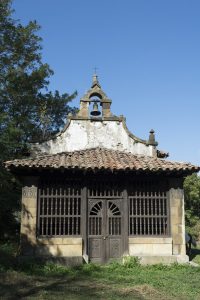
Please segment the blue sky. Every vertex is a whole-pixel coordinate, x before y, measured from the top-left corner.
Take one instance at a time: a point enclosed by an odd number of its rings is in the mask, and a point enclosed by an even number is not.
[[[56,0],[13,0],[14,16],[24,24],[31,20],[36,20],[41,26],[39,34],[43,39],[42,45],[43,61],[48,63],[54,71],[54,75],[50,80],[50,89],[71,93],[77,89],[79,97],[71,103],[77,106],[80,98],[90,86],[94,67],[98,68],[97,72],[103,89],[112,101],[112,110],[114,114],[119,115],[123,114],[127,120],[127,125],[130,131],[140,138],[147,139],[151,127],[155,130],[159,148],[169,152],[171,160],[186,161],[200,165],[200,1],[196,0],[107,0]]]

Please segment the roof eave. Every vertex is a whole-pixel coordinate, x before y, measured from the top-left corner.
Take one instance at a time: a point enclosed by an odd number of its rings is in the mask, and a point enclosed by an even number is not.
[[[50,171],[58,171],[62,172],[69,171],[75,172],[78,171],[86,173],[90,172],[97,173],[107,172],[112,173],[125,173],[146,174],[153,174],[157,175],[161,174],[166,175],[168,176],[173,175],[184,177],[200,171],[200,167],[196,167],[189,169],[169,170],[171,169],[140,169],[142,168],[137,169],[125,168],[126,169],[108,168],[86,168],[82,168],[75,166],[76,167],[71,167],[57,166],[59,167],[52,166],[46,165],[48,166],[19,166],[21,165],[15,166],[13,164],[11,165],[6,166],[6,169],[12,173],[18,174],[17,173],[31,172],[35,172]]]

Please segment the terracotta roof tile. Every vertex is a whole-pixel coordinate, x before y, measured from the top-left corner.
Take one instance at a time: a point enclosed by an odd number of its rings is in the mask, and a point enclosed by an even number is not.
[[[77,168],[81,170],[90,170],[88,169],[97,170],[124,170],[147,171],[156,172],[161,171],[170,172],[181,171],[185,173],[190,173],[199,171],[200,167],[187,163],[172,162],[167,160],[162,159],[153,157],[137,155],[132,154],[103,148],[95,148],[79,151],[61,153],[50,155],[44,155],[33,158],[24,159],[9,161],[5,162],[5,167],[9,169],[22,168],[42,168],[46,169],[51,168],[55,169],[62,168],[69,169],[73,169]]]

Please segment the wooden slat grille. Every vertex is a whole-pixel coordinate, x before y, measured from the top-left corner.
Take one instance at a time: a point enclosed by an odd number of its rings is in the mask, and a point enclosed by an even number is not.
[[[109,235],[113,236],[114,235],[121,235],[121,217],[110,217],[109,220]]]
[[[96,198],[122,198],[122,190],[120,187],[119,183],[114,182],[109,182],[109,180],[109,178],[107,182],[104,182],[94,181],[92,185],[89,187],[88,192],[88,197],[91,198],[95,199]],[[109,183],[108,185],[108,181]]]
[[[100,217],[90,217],[89,220],[89,235],[93,235],[97,236],[102,234],[102,218]]]
[[[76,187],[64,186],[55,186],[47,187],[49,186],[44,186],[39,188],[38,195],[38,209],[39,213],[38,218],[38,236],[66,236],[81,235],[81,189]]]
[[[155,182],[142,182],[133,184],[130,192],[129,201],[129,235],[148,235],[165,236],[169,234],[169,224],[167,194],[166,188],[162,185]]]
[[[98,201],[92,206],[89,215],[89,235],[100,236],[102,233],[102,201]]]
[[[113,236],[114,235],[121,235],[121,213],[119,207],[112,201],[108,201],[108,209],[109,227],[109,235]]]

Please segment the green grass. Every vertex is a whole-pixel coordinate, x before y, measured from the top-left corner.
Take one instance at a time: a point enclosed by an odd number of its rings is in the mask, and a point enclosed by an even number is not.
[[[8,243],[0,247],[0,299],[54,299],[58,300],[63,299],[85,299],[90,300],[97,299],[159,299],[163,300],[168,299],[200,299],[200,268],[180,265],[166,266],[161,265],[149,266],[140,266],[137,261],[133,259],[129,260],[123,265],[116,262],[102,266],[91,264],[70,268],[49,263],[45,264],[38,264],[33,261],[21,264],[16,261],[17,249],[18,248]],[[195,256],[195,260],[199,259],[200,254]]]

